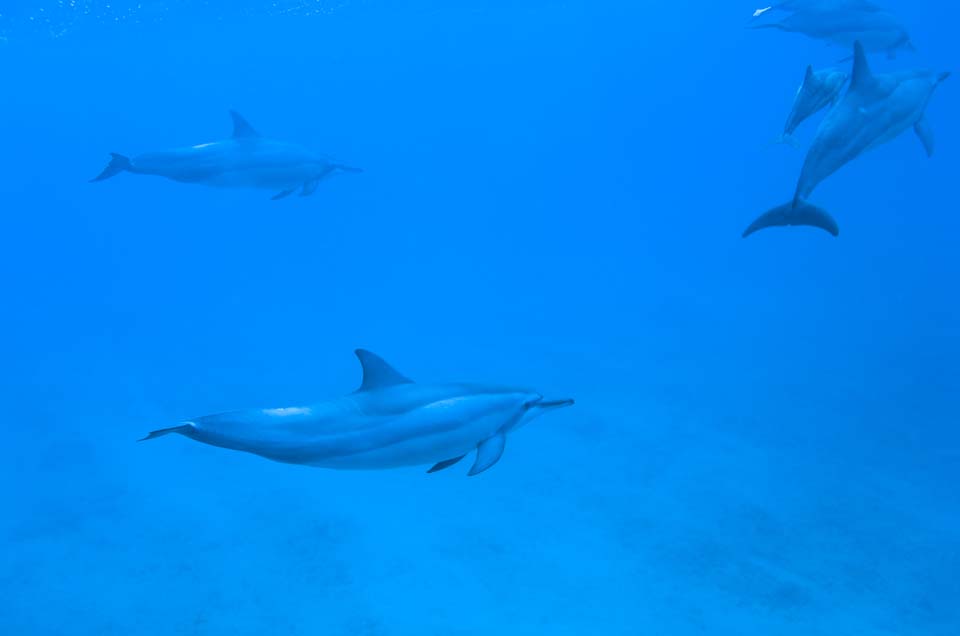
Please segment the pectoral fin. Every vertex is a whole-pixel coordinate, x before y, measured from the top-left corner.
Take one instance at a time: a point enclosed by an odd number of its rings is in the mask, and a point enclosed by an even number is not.
[[[300,196],[304,197],[312,195],[316,190],[319,183],[319,179],[313,179],[315,180],[308,181],[304,183],[301,191]]]
[[[934,152],[935,145],[933,132],[926,117],[924,115],[915,123],[914,128],[916,134],[923,145],[928,157],[932,157]]]
[[[454,465],[464,458],[465,454],[457,457],[439,462],[437,463],[426,472],[433,473],[450,467]]]
[[[271,197],[271,200],[279,200],[288,196],[292,194],[295,189],[287,189],[289,190],[282,191]]]
[[[500,458],[504,452],[505,444],[505,434],[499,433],[480,443],[477,448],[477,455],[474,463],[467,476],[474,476],[483,472],[493,466]]]

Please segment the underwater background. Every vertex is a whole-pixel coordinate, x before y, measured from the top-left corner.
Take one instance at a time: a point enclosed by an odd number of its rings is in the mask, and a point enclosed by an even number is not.
[[[960,324],[957,181],[960,153],[958,79],[945,81],[926,110],[939,146],[930,160],[911,132],[853,162],[819,187],[814,199],[841,223],[838,239],[810,228],[776,229],[743,240],[739,233],[759,213],[790,198],[804,152],[773,144],[807,64],[835,64],[850,51],[791,34],[744,29],[758,2],[435,1],[251,2],[6,0],[0,7],[0,273],[0,397],[5,414],[0,459],[0,634],[361,634],[783,634],[956,635],[960,630]],[[429,476],[420,468],[355,473],[290,466],[173,437],[137,445],[144,433],[196,415],[233,409],[302,404],[349,392],[360,383],[353,348],[371,348],[415,380],[511,382],[578,402],[521,430],[496,468],[468,480],[463,466]],[[324,182],[313,197],[271,201],[267,192],[205,188],[129,175],[90,185],[111,151],[134,152],[226,138],[229,108],[241,112],[263,135],[300,142],[365,170]],[[875,69],[960,69],[956,2],[883,0],[909,27],[917,53],[870,57]],[[816,127],[808,122],[798,135],[807,144]]]

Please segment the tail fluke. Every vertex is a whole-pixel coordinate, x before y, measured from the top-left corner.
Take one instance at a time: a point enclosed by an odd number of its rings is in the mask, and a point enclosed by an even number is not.
[[[157,438],[172,433],[179,433],[184,434],[192,425],[188,423],[178,426],[151,431],[148,435],[137,441],[145,441]]]
[[[744,238],[760,230],[771,227],[794,226],[807,226],[819,228],[836,237],[839,233],[838,223],[825,210],[801,200],[797,203],[789,202],[772,209],[763,214],[751,223],[742,234]]]
[[[115,153],[111,153],[111,159],[107,166],[99,175],[89,182],[97,182],[107,179],[130,169],[131,165],[129,158],[123,155]]]
[[[335,164],[334,169],[341,172],[356,173],[361,173],[365,171],[361,168],[354,167],[342,164]]]

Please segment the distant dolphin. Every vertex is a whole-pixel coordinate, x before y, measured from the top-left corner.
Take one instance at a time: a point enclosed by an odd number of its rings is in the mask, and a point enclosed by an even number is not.
[[[756,18],[770,11],[791,11],[814,10],[833,10],[846,9],[864,11],[878,11],[882,8],[869,0],[785,0],[779,3],[755,10],[752,17]]]
[[[843,46],[850,46],[858,40],[867,50],[886,52],[889,57],[894,57],[899,49],[914,50],[908,32],[899,20],[889,12],[877,10],[867,10],[840,7],[835,9],[815,8],[799,10],[777,22],[749,25],[753,29],[775,29],[803,34],[815,39],[819,39]]]
[[[804,162],[794,195],[794,205],[811,194],[817,185],[840,168],[866,151],[893,139],[912,126],[930,157],[933,153],[934,144],[933,134],[924,115],[928,103],[935,89],[950,74],[919,70],[874,75],[870,70],[863,47],[859,42],[854,47],[854,60],[849,89],[820,125]]]
[[[301,196],[308,196],[314,193],[320,181],[339,171],[356,172],[361,170],[336,163],[327,157],[308,151],[297,145],[263,138],[236,111],[230,111],[234,127],[232,136],[225,140],[188,147],[141,154],[131,158],[113,152],[111,162],[92,182],[102,181],[122,172],[161,176],[180,182],[232,188],[243,187],[266,189],[275,191],[274,200],[286,197],[301,187]]]
[[[795,144],[792,134],[802,122],[825,107],[836,102],[847,79],[846,72],[833,69],[814,71],[812,67],[808,65],[803,82],[796,93],[792,108],[785,125],[783,133],[777,141]]]
[[[206,444],[252,453],[280,462],[338,469],[375,469],[424,464],[433,464],[428,473],[450,467],[476,448],[476,458],[468,475],[479,474],[495,464],[504,452],[506,436],[548,410],[573,405],[572,399],[546,401],[542,395],[522,389],[473,384],[415,384],[374,354],[363,349],[355,351],[363,369],[363,380],[358,390],[344,397],[304,407],[240,411],[200,417],[174,427],[152,431],[144,440],[175,432]]]
[[[792,202],[788,202],[772,209],[760,216],[750,224],[742,234],[743,239],[762,229],[780,226],[808,226],[823,229],[835,237],[839,235],[838,223],[824,210],[806,202],[801,202],[795,207]]]

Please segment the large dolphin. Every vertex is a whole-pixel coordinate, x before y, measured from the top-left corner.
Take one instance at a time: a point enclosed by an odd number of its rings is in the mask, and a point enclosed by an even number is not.
[[[934,145],[933,134],[925,117],[925,109],[935,89],[950,74],[921,70],[904,71],[888,74],[872,74],[863,47],[859,42],[854,44],[854,60],[849,89],[820,125],[805,159],[794,195],[794,205],[811,194],[819,183],[864,152],[893,139],[912,126],[929,156],[933,155]]]
[[[109,165],[93,181],[101,181],[123,172],[161,176],[180,182],[222,187],[244,187],[266,189],[276,192],[272,199],[284,198],[299,188],[303,197],[314,193],[320,181],[339,171],[356,172],[360,170],[337,163],[329,158],[309,151],[295,144],[268,139],[260,136],[244,118],[234,111],[230,111],[233,122],[233,135],[228,139],[194,146],[146,153],[130,158],[113,152]]]
[[[750,25],[754,29],[777,29],[788,32],[799,33],[835,44],[848,47],[858,41],[869,51],[886,52],[889,57],[894,57],[899,49],[914,50],[908,31],[894,15],[886,11],[872,9],[868,10],[844,7],[836,8],[814,8],[798,10],[780,21]]]
[[[844,72],[834,69],[814,71],[812,66],[808,66],[803,81],[796,94],[791,111],[787,119],[782,136],[776,141],[794,144],[793,134],[800,124],[808,118],[822,109],[834,103],[838,100],[848,75]]]
[[[572,399],[547,400],[541,395],[524,389],[472,384],[415,384],[373,353],[360,349],[355,352],[364,371],[361,387],[349,395],[309,406],[239,411],[200,417],[174,427],[152,431],[144,440],[175,432],[206,444],[252,453],[280,462],[338,469],[375,469],[432,463],[431,473],[451,466],[475,449],[476,458],[468,475],[479,474],[494,465],[503,454],[507,435],[549,410],[572,405]]]

